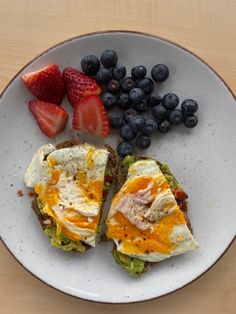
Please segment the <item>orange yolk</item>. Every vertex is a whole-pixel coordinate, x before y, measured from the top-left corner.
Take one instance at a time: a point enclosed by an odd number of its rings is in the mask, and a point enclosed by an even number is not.
[[[159,222],[153,225],[153,230],[148,229],[144,230],[141,230],[130,222],[121,212],[117,212],[114,216],[116,223],[111,223],[108,219],[107,223],[108,229],[107,233],[107,237],[117,239],[118,241],[122,241],[122,244],[127,254],[147,254],[151,252],[157,252],[166,254],[171,252],[171,249],[174,248],[174,244],[171,242],[170,237],[174,225],[182,224],[186,223],[184,215],[178,207],[172,214],[161,218]]]
[[[103,181],[101,180],[88,180],[86,173],[85,173],[82,171],[78,171],[77,176],[77,184],[79,188],[81,188],[84,194],[89,201],[94,201],[99,203],[102,201],[103,197]]]
[[[95,231],[97,230],[97,226],[99,222],[100,217],[100,213],[99,212],[97,216],[91,217],[94,220],[91,222],[88,221],[88,217],[83,215],[72,209],[69,209],[65,212],[64,217],[68,222],[70,222],[77,227],[82,228],[92,229],[91,230]]]

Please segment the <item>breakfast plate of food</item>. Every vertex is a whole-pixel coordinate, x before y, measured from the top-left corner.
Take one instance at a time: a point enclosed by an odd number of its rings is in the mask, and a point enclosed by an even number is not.
[[[236,183],[236,125],[236,110],[235,97],[227,85],[214,70],[196,55],[175,43],[149,34],[125,31],[109,31],[88,34],[69,39],[49,49],[29,62],[11,81],[2,92],[0,100],[0,132],[1,136],[0,167],[1,201],[0,224],[1,238],[6,247],[22,266],[39,279],[50,286],[75,297],[98,302],[119,303],[128,303],[148,300],[165,295],[183,287],[195,280],[215,264],[235,239],[236,197],[234,190]]]

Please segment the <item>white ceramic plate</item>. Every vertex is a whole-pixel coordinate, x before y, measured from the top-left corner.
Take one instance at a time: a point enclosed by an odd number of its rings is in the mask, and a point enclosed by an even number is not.
[[[2,94],[0,102],[0,193],[1,205],[0,227],[2,239],[8,249],[22,265],[38,278],[51,286],[71,295],[85,299],[102,302],[121,303],[140,301],[162,296],[184,286],[198,277],[212,266],[226,250],[235,237],[236,209],[235,211],[236,197],[235,189],[236,183],[236,106],[234,96],[219,76],[207,65],[192,53],[177,45],[153,36],[136,33],[119,31],[90,34],[71,39],[48,50],[28,64],[9,84]],[[91,53],[99,56],[102,50],[109,47],[117,51],[120,63],[127,65],[128,69],[137,64],[147,65],[149,74],[152,66],[158,63],[168,64],[171,75],[167,81],[157,86],[158,91],[162,95],[169,91],[177,93],[181,99],[194,98],[199,102],[199,126],[191,130],[181,126],[164,135],[158,135],[153,139],[153,143],[147,154],[167,163],[185,187],[189,195],[189,213],[195,236],[201,247],[196,251],[164,261],[139,278],[132,278],[117,265],[110,254],[112,243],[101,244],[82,255],[66,253],[50,246],[48,238],[44,235],[38,222],[30,207],[31,200],[28,196],[23,181],[24,172],[36,149],[49,141],[39,130],[27,108],[26,102],[33,97],[22,84],[21,77],[23,73],[38,69],[50,63],[57,63],[62,70],[65,66],[80,67],[81,56]],[[77,135],[68,127],[66,131],[57,137],[53,144]],[[24,191],[24,197],[17,197],[16,192],[19,188]],[[115,146],[117,137],[109,137],[108,142]],[[64,101],[65,108],[71,107]]]

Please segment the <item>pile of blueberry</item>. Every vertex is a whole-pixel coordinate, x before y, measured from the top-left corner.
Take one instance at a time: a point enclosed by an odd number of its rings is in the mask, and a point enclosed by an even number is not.
[[[195,127],[199,121],[195,114],[198,109],[198,105],[196,101],[192,99],[185,99],[182,103],[180,109],[176,109],[179,103],[179,97],[173,93],[169,93],[161,97],[158,93],[154,92],[154,81],[158,83],[164,82],[169,77],[169,70],[167,66],[163,64],[158,64],[153,67],[151,71],[151,78],[146,77],[147,71],[145,66],[141,65],[136,66],[131,69],[131,76],[126,76],[126,66],[117,63],[118,59],[117,54],[114,50],[108,49],[101,54],[100,61],[96,56],[92,55],[85,56],[81,61],[82,68],[85,74],[95,77],[98,82],[102,84],[104,91],[102,97],[103,102],[106,109],[110,110],[116,107],[120,108],[120,111],[113,111],[109,113],[110,126],[116,129],[120,129],[120,135],[123,141],[117,145],[117,149],[119,156],[124,157],[129,154],[133,155],[134,146],[133,142],[135,139],[135,143],[138,148],[145,149],[151,145],[151,136],[156,132],[166,133],[171,130],[172,125],[183,123],[186,127],[191,128]],[[151,111],[151,116],[144,117],[143,113]]]

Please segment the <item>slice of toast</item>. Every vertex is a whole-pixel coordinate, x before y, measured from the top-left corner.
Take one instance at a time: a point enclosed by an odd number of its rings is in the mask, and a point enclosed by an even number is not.
[[[129,167],[135,162],[140,160],[144,160],[151,159],[155,161],[160,168],[167,181],[170,186],[171,190],[174,195],[178,205],[183,213],[188,227],[192,234],[192,228],[187,213],[187,203],[186,199],[188,197],[181,186],[173,175],[170,171],[167,165],[164,165],[159,161],[149,157],[139,155],[141,156],[128,156],[119,164],[117,172],[117,193],[126,181]],[[132,275],[137,276],[149,270],[150,267],[158,262],[149,262],[133,257],[123,254],[118,251],[115,242],[114,244],[112,253],[116,262]]]
[[[61,232],[60,237],[56,236],[56,225],[52,218],[40,210],[40,203],[37,195],[35,192],[32,204],[32,208],[37,216],[40,223],[44,231],[49,237],[53,246],[59,247],[65,251],[79,252],[81,253],[85,251],[91,247],[90,245],[81,241],[72,241]],[[115,178],[117,171],[118,159],[116,153],[110,146],[106,145],[105,147],[109,152],[108,160],[105,173],[103,193],[103,204],[105,201],[108,193],[114,178]],[[56,148],[59,149],[81,145],[86,143],[80,139],[72,139],[63,142],[56,145]],[[99,225],[101,222],[103,210],[103,205],[100,212],[100,220]]]

